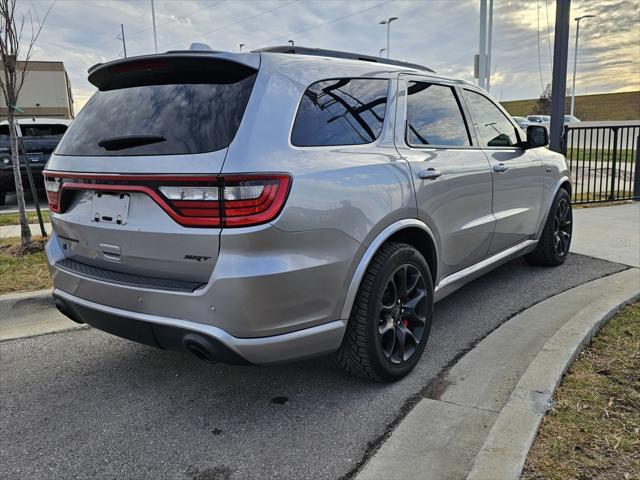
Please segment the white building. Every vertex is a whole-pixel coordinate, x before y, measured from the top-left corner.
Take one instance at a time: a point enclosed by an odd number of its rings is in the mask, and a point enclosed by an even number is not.
[[[51,61],[30,61],[24,84],[19,96],[18,107],[21,111],[16,112],[17,117],[49,117],[70,119],[74,117],[73,101],[69,79],[63,63]],[[0,93],[0,116],[6,116],[7,110],[3,97]],[[22,68],[23,62],[18,62]]]

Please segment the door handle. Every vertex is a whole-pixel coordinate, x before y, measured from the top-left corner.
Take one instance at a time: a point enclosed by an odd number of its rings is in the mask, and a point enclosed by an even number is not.
[[[433,180],[441,176],[442,174],[440,171],[432,168],[429,168],[429,169],[421,171],[418,175],[420,179],[426,179]]]
[[[494,164],[493,171],[498,173],[502,173],[508,170],[510,168],[503,163],[500,163],[495,165]]]

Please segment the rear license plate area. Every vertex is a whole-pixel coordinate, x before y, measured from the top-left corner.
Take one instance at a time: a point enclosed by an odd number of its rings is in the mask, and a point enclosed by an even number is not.
[[[121,193],[114,193],[94,192],[92,195],[92,222],[124,225],[127,223],[128,217],[130,198],[129,194]]]

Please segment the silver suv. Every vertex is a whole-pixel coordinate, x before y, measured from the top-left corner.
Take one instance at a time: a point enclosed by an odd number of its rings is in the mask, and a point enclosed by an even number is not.
[[[205,360],[263,365],[331,353],[348,372],[380,381],[396,381],[414,368],[427,344],[435,302],[496,266],[524,254],[534,264],[559,265],[566,259],[571,237],[571,185],[564,157],[546,149],[547,129],[529,125],[526,135],[496,101],[473,84],[439,75],[425,67],[341,52],[283,47],[247,53],[183,51],[119,60],[91,67],[88,78],[98,89],[63,138],[44,172],[54,232],[47,248],[57,307],[71,319],[126,338],[165,349],[188,351]]]

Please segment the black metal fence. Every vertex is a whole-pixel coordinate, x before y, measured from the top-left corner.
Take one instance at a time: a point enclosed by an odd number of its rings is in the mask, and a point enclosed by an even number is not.
[[[589,126],[565,125],[563,139],[563,152],[567,158],[573,181],[573,202],[578,204],[603,202],[621,200],[640,199],[640,122],[626,125],[605,125]]]

